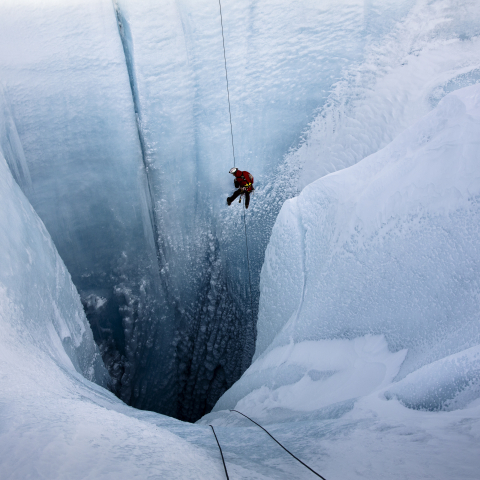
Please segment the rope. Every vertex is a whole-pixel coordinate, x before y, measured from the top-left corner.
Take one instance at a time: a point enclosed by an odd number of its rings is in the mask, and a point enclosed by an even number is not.
[[[247,261],[249,280],[250,306],[251,304],[251,314],[253,317],[253,309],[252,296],[251,277],[250,266],[249,257],[248,240],[246,222],[246,215],[245,200],[243,203],[243,210],[244,216],[243,214],[245,232],[246,248],[247,257]]]
[[[212,429],[214,435],[218,446],[220,451],[223,464],[224,467],[227,480],[229,480],[229,478],[225,462],[222,450],[217,437],[213,426],[211,425],[209,425]]]
[[[229,110],[229,115],[231,131],[231,136],[232,148],[234,163],[234,167],[236,167],[236,162],[234,145],[233,130],[232,122],[231,109],[229,91],[228,75],[227,66],[224,33],[223,24],[223,20],[221,4],[221,0],[219,0],[219,4],[221,23],[222,37],[223,43],[224,61],[226,80],[227,93]]]
[[[222,39],[223,45],[224,61],[226,81],[227,95],[228,101],[231,138],[232,150],[234,162],[234,167],[236,167],[236,162],[234,145],[234,141],[232,120],[230,99],[229,90],[228,74],[227,65],[225,43],[223,23],[223,17],[222,13],[221,0],[219,0],[219,7],[221,23]],[[249,290],[250,294],[251,314],[253,316],[252,288],[251,283],[251,275],[249,259],[248,241],[247,236],[246,217],[246,213],[245,202],[243,203],[244,209],[244,216],[243,214],[245,232],[246,246],[247,258],[247,262],[249,277]]]
[[[263,430],[279,445],[288,453],[299,462],[307,468],[313,473],[319,477],[324,480],[327,480],[303,462],[293,454],[287,449],[277,440],[263,427],[246,415],[236,410],[230,410],[231,412],[235,412],[240,414],[248,419],[259,427]]]

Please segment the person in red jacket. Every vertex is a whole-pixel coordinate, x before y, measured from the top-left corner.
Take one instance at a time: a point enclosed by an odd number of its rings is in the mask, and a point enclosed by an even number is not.
[[[254,178],[249,172],[245,171],[241,171],[236,167],[230,169],[229,173],[234,174],[234,185],[237,190],[233,194],[233,195],[227,198],[227,203],[230,207],[231,204],[239,195],[244,194],[245,196],[245,208],[249,208],[250,194],[254,189],[253,186]]]

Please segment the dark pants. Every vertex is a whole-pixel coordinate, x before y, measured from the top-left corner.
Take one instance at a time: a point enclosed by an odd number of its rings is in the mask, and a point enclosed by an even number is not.
[[[236,198],[243,193],[245,194],[245,208],[248,208],[250,200],[250,193],[248,192],[243,192],[241,191],[243,190],[239,189],[235,191],[232,196],[227,199],[228,200],[229,200],[231,204]]]

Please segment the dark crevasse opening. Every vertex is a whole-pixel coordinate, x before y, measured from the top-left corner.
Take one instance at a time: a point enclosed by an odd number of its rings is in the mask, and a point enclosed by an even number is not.
[[[23,12],[21,20],[35,40],[34,56],[22,50],[26,45],[13,41],[8,47],[24,64],[1,64],[6,90],[32,182],[27,196],[47,228],[81,296],[84,308],[112,379],[111,389],[129,405],[193,421],[204,415],[249,366],[254,353],[261,267],[273,224],[284,201],[297,193],[297,166],[286,165],[284,155],[300,141],[301,134],[325,100],[333,83],[341,77],[344,65],[355,60],[361,51],[363,24],[357,6],[327,17],[321,7],[292,4],[278,10],[273,4],[259,8],[255,1],[223,1],[226,53],[229,72],[233,128],[238,167],[254,174],[256,190],[245,218],[242,204],[225,205],[226,197],[233,192],[233,178],[227,173],[233,165],[220,19],[216,2],[146,1],[118,0],[112,7],[86,10],[79,6],[55,6]],[[333,43],[323,31],[340,25]],[[48,44],[50,38],[62,39],[53,51]],[[71,23],[55,21],[59,16],[72,17]],[[22,158],[16,173],[23,175]],[[15,15],[7,21],[15,27]]]
[[[259,292],[259,275],[264,251],[275,216],[284,199],[293,193],[291,187],[275,193],[279,196],[271,203],[261,201],[271,188],[258,195],[257,208],[253,207],[248,213],[248,233],[241,205],[233,215],[228,212],[226,221],[208,205],[213,201],[207,190],[203,161],[202,139],[198,138],[196,121],[197,111],[204,108],[191,92],[182,92],[191,102],[192,117],[181,119],[192,124],[182,130],[190,145],[183,159],[172,167],[177,171],[183,162],[195,165],[178,183],[186,183],[174,191],[168,188],[169,178],[175,174],[163,157],[173,154],[160,148],[152,148],[152,130],[144,110],[149,110],[149,99],[141,99],[142,67],[135,60],[135,44],[130,25],[119,4],[114,5],[129,78],[144,172],[144,196],[149,214],[144,216],[155,247],[159,276],[156,298],[144,298],[144,306],[151,304],[148,321],[133,287],[115,288],[116,296],[109,303],[108,309],[100,311],[96,297],[84,296],[85,309],[113,380],[112,389],[119,397],[134,407],[157,411],[183,420],[194,421],[210,411],[218,399],[241,375],[250,364],[254,351]],[[158,347],[154,324],[159,321],[155,309],[159,303],[167,310],[164,321],[170,325],[168,344],[162,352]],[[197,86],[188,81],[184,89],[198,90]],[[219,124],[224,131],[227,126],[224,117]],[[183,209],[181,221],[175,216]],[[250,243],[249,257],[246,250]],[[229,151],[223,152],[228,159]],[[222,65],[216,62],[215,69]]]

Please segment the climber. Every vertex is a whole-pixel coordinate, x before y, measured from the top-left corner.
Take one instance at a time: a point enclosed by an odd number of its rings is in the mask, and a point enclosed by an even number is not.
[[[233,194],[233,195],[227,198],[227,204],[229,205],[240,195],[245,194],[245,208],[249,208],[250,194],[254,189],[253,185],[254,179],[250,173],[246,171],[240,171],[238,168],[234,167],[228,172],[234,175],[234,185],[237,190]]]

